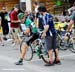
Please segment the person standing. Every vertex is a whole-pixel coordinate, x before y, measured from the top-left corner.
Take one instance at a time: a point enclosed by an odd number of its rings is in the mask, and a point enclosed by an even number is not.
[[[38,6],[39,8],[38,2],[35,1],[33,4],[34,10],[34,18],[35,16],[34,20],[37,27],[38,27],[39,18],[38,17],[39,15],[38,10]]]
[[[14,45],[19,42],[18,34],[20,31],[19,24],[20,20],[19,22],[17,15],[18,15],[19,8],[20,10],[18,3],[11,12],[10,14],[10,18],[11,24],[10,23],[11,31],[10,31],[12,34],[13,41],[13,45]]]
[[[68,9],[69,15],[71,15],[74,10],[75,12],[75,2],[74,2],[72,7]]]
[[[68,10],[70,14],[70,23],[69,21],[67,31],[70,32],[72,28],[73,23],[74,25],[74,29],[75,27],[75,1],[73,5],[69,10],[68,8]]]
[[[7,36],[9,32],[8,19],[8,12],[6,11],[6,7],[3,7],[1,12],[0,13],[1,20],[1,24],[3,32],[4,38],[2,39],[7,40],[6,34]]]
[[[58,55],[58,48],[56,46],[56,31],[54,27],[53,18],[53,16],[47,12],[46,7],[42,6],[41,5],[38,9],[39,13],[43,16],[43,26],[44,28],[43,33],[41,37],[44,38],[45,38],[46,46],[49,56],[49,61],[46,65],[45,63],[45,66],[53,66],[55,64],[60,64],[61,63]],[[53,52],[54,50],[55,58],[53,62],[53,59]]]

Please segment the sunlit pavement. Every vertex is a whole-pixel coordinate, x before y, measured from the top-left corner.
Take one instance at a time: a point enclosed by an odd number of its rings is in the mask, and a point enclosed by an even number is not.
[[[60,65],[56,65],[49,67],[45,67],[44,64],[45,64],[42,60],[38,59],[39,58],[35,55],[32,61],[29,62],[25,61],[24,60],[24,65],[20,66],[16,66],[14,63],[18,60],[20,55],[19,46],[13,47],[15,46],[11,46],[10,44],[8,44],[4,46],[0,46],[0,72],[75,72],[75,54],[69,51],[70,50],[64,51],[60,51],[59,54],[61,61],[62,64]]]

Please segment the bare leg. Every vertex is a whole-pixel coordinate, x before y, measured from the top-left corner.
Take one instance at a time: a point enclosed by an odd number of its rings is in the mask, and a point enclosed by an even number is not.
[[[55,52],[55,58],[57,62],[59,59],[59,54],[58,49],[59,48],[55,49],[54,54]]]
[[[51,64],[52,62],[53,64],[53,50],[52,50],[48,51],[48,52]]]
[[[25,43],[25,45],[22,45],[22,48],[21,59],[24,59],[25,53],[26,55],[26,51],[28,47]]]
[[[18,65],[23,65],[23,60],[26,53],[26,49],[29,47],[25,44],[23,44],[22,47],[22,51],[21,56],[19,61],[14,64]]]

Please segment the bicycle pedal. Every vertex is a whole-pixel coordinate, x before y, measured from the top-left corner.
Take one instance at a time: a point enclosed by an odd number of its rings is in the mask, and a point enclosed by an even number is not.
[[[72,38],[75,40],[75,37]]]
[[[33,53],[36,53],[36,51],[33,51]]]
[[[39,56],[39,59],[41,59],[41,56]]]

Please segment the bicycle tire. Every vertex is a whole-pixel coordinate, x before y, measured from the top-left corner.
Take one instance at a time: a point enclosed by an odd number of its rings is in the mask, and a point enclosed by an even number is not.
[[[46,63],[49,63],[49,57],[48,54],[46,58],[44,55],[41,55],[41,59]]]
[[[75,53],[75,40],[74,40],[71,47],[68,49],[73,53]]]
[[[62,41],[60,41],[62,40],[58,41],[58,45],[57,46],[59,50],[67,50],[67,46],[66,48],[64,41],[63,43],[64,43],[62,46]]]
[[[33,57],[33,50],[31,44],[27,50],[26,55],[25,55],[25,58],[24,58],[26,61],[31,61]],[[21,44],[20,44],[20,53],[22,53],[22,44],[25,43],[25,38],[22,40]],[[28,54],[28,53],[30,53]],[[29,54],[31,54],[29,55]]]
[[[73,42],[72,40],[72,46],[69,50],[74,53],[75,53],[75,26],[73,30],[73,36],[72,38]]]
[[[45,44],[44,43],[40,43],[41,45],[41,50],[40,48],[41,52],[41,55],[40,56],[42,60],[46,63],[50,62],[49,61],[49,57],[48,53],[45,48]]]
[[[62,46],[62,43],[64,43],[62,38],[60,34],[57,34],[57,39],[56,37],[57,45],[58,49],[61,50],[67,50],[67,49],[64,44]]]

